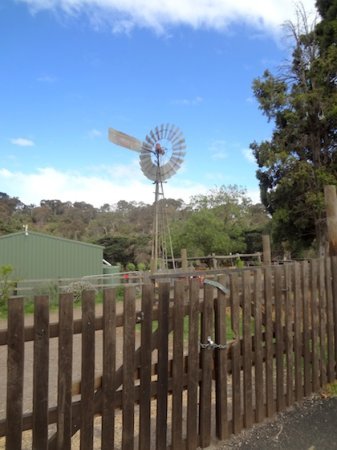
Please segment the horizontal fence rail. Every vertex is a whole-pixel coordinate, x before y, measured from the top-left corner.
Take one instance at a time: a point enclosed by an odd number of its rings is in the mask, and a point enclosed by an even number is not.
[[[16,297],[8,300],[8,318],[0,322],[0,364],[2,376],[0,382],[0,447],[8,449],[36,448],[41,449],[170,449],[189,449],[206,448],[218,440],[224,440],[288,407],[336,379],[337,343],[337,258],[328,258],[267,267],[260,267],[209,274],[212,281],[203,283],[198,277],[185,276],[180,279],[152,281],[139,286],[128,283],[121,298],[117,287],[105,287],[101,299],[93,289],[83,291],[79,302],[75,302],[73,293],[59,293],[56,312],[52,309],[48,295],[34,296],[34,315],[24,315],[25,297]]]

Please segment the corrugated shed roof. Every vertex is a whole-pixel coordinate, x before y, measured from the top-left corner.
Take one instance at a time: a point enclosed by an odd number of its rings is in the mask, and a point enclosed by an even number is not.
[[[98,245],[76,240],[67,239],[65,238],[38,232],[28,230],[26,233],[26,231],[22,231],[14,233],[12,233],[0,236],[0,240],[3,239],[8,239],[13,238],[17,236],[28,235],[33,235],[39,237],[53,239],[60,241],[68,242],[73,244],[77,244],[87,246],[99,248],[105,248],[102,246]]]

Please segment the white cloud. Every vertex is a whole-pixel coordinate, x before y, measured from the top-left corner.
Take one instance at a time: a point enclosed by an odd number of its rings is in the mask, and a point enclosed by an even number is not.
[[[96,129],[91,129],[88,134],[90,138],[97,138],[102,136],[102,132]]]
[[[198,105],[203,102],[203,98],[199,96],[194,97],[196,98],[188,99],[181,99],[173,100],[172,103],[173,104],[187,106],[194,106]]]
[[[211,152],[211,158],[214,160],[222,160],[227,159],[228,155],[226,151],[227,144],[226,141],[222,140],[214,140],[209,147],[209,151]]]
[[[160,0],[71,0],[18,0],[28,5],[34,13],[41,10],[49,10],[62,11],[65,15],[73,16],[85,14],[95,28],[101,28],[104,24],[110,26],[113,31],[124,32],[129,32],[135,27],[150,28],[163,33],[168,26],[185,25],[195,28],[225,29],[234,22],[241,21],[252,25],[259,29],[266,29],[277,32],[279,27],[284,21],[294,18],[296,1],[292,0],[256,0],[252,8],[252,0]],[[302,0],[302,4],[308,12],[315,11],[315,0]]]
[[[252,163],[256,163],[256,161],[251,149],[247,148],[247,149],[242,150],[242,154],[244,155],[245,159]]]
[[[30,147],[35,145],[33,141],[29,139],[23,138],[13,138],[9,141],[14,145],[25,147]]]
[[[51,84],[57,81],[57,78],[54,76],[46,74],[42,75],[37,78],[37,81],[44,83],[49,83]]]
[[[97,207],[101,207],[104,203],[113,204],[121,200],[143,202],[152,204],[154,200],[154,190],[153,183],[140,175],[135,177],[135,165],[131,163],[130,167],[120,165],[115,168],[101,168],[100,172],[96,171],[94,175],[83,175],[76,172],[63,172],[51,167],[41,168],[34,172],[28,173],[16,172],[5,169],[0,169],[0,182],[3,191],[12,196],[18,197],[23,203],[39,205],[41,199],[58,199],[62,201],[84,201]],[[200,183],[189,182],[185,181],[165,184],[165,198],[181,198],[187,203],[191,196],[197,193],[206,192],[208,188]],[[140,172],[138,167],[136,172]]]

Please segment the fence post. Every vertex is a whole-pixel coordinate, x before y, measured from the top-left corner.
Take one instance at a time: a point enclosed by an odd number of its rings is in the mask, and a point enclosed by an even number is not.
[[[271,252],[270,237],[268,234],[264,234],[262,235],[263,251],[263,264],[266,265],[270,265],[271,263]]]
[[[329,252],[330,256],[337,256],[337,204],[336,187],[333,185],[324,186],[324,191],[325,201],[327,220],[327,230],[329,246]]]

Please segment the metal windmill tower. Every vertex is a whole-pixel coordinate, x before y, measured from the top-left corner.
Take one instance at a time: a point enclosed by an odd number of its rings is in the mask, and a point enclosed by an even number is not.
[[[140,162],[141,170],[147,178],[154,182],[155,186],[155,193],[152,244],[151,261],[151,270],[155,272],[158,268],[165,269],[168,267],[168,257],[171,257],[174,269],[175,267],[171,238],[164,199],[163,182],[173,176],[182,164],[186,149],[185,140],[181,131],[173,125],[169,124],[163,124],[150,131],[143,142],[122,132],[109,128],[109,140],[115,144],[140,153]]]

